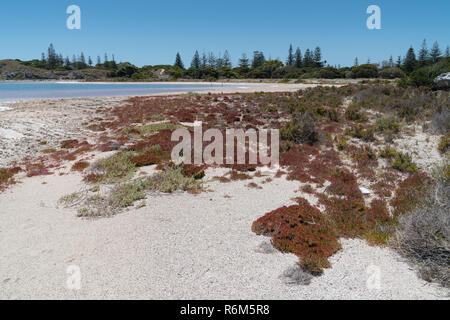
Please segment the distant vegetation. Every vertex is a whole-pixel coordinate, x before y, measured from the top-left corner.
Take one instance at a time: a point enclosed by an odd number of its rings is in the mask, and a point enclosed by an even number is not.
[[[105,77],[126,80],[142,81],[188,79],[201,79],[211,81],[222,79],[279,79],[283,80],[300,79],[400,79],[400,85],[407,86],[432,86],[435,78],[442,73],[450,72],[450,50],[448,46],[443,53],[436,41],[429,50],[425,39],[420,49],[416,52],[412,46],[407,51],[404,57],[398,56],[395,62],[391,54],[390,59],[377,63],[371,63],[370,59],[364,64],[360,64],[356,57],[352,67],[332,66],[324,60],[321,48],[317,46],[314,50],[308,49],[303,53],[299,47],[295,49],[290,45],[285,61],[268,58],[262,51],[254,51],[251,59],[244,53],[239,59],[237,65],[233,65],[231,57],[227,50],[222,54],[216,56],[213,52],[199,54],[196,50],[189,66],[184,63],[181,54],[177,53],[173,65],[164,65],[146,66],[139,68],[128,62],[117,63],[113,54],[110,59],[106,53],[103,58],[97,56],[95,64],[90,56],[87,57],[83,54],[64,57],[56,52],[51,43],[46,54],[42,53],[41,59],[19,62],[23,65],[55,72],[84,70],[101,70],[105,72]]]

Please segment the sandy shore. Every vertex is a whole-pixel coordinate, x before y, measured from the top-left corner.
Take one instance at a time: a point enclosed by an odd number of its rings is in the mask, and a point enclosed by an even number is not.
[[[280,178],[262,186],[263,190],[249,189],[246,181],[226,184],[211,182],[208,187],[214,191],[195,196],[184,193],[169,195],[155,195],[147,197],[147,207],[137,210],[132,210],[109,219],[93,220],[80,220],[72,210],[57,208],[57,201],[62,196],[78,190],[82,187],[81,176],[76,174],[30,178],[0,196],[1,242],[0,299],[265,299],[429,299],[442,298],[444,294],[442,290],[419,279],[413,270],[389,249],[370,247],[361,240],[343,240],[343,250],[330,259],[333,265],[322,277],[314,278],[309,286],[290,284],[291,279],[282,276],[285,272],[296,265],[297,257],[266,248],[270,240],[253,234],[250,229],[252,222],[265,212],[294,203],[290,199],[297,195],[298,184]],[[66,272],[74,266],[81,271],[81,290],[70,290],[66,284],[71,275]],[[380,287],[372,287],[366,284],[374,271],[379,272]]]
[[[236,181],[224,184],[208,180],[219,173],[210,169],[205,180],[210,191],[195,195],[180,193],[169,195],[152,194],[146,198],[147,206],[140,209],[133,209],[109,219],[83,220],[76,217],[75,209],[60,209],[57,203],[62,196],[78,191],[83,187],[82,176],[77,173],[69,173],[68,165],[60,171],[69,174],[26,178],[0,195],[0,299],[437,299],[444,298],[448,291],[418,278],[415,271],[390,249],[368,246],[363,240],[342,240],[343,250],[329,259],[334,267],[325,270],[324,276],[313,278],[309,286],[293,284],[293,280],[285,272],[293,268],[298,260],[295,256],[281,253],[270,247],[268,238],[255,235],[251,230],[251,223],[265,213],[285,205],[294,204],[292,198],[305,195],[300,193],[298,183],[275,177],[272,182],[261,184],[262,178],[253,179],[264,189],[247,188],[248,181]],[[105,98],[43,100],[11,103],[13,110],[0,112],[0,168],[26,156],[35,156],[40,149],[53,147],[66,138],[93,138],[93,133],[83,129],[82,123],[95,116],[95,109],[120,105],[122,97]],[[281,91],[298,90],[306,85],[271,84],[239,89],[240,92],[257,91]],[[74,269],[80,271],[81,281],[79,290],[70,285]]]

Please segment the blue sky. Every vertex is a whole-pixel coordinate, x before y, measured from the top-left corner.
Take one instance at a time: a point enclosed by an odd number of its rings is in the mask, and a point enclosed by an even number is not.
[[[450,23],[448,17],[450,10],[450,0],[415,1],[407,0],[347,0],[343,1],[329,0],[279,0],[275,1],[255,0],[190,0],[176,1],[134,0],[122,1],[100,0],[47,0],[33,1],[16,0],[0,2],[0,59],[15,58],[26,60],[39,57],[52,41],[57,51],[70,56],[84,52],[86,56],[103,56],[105,52],[115,55],[117,60],[129,61],[139,66],[173,63],[176,52],[180,52],[185,64],[189,64],[195,50],[219,53],[228,48],[234,63],[244,52],[250,56],[254,50],[262,50],[267,57],[285,59],[290,42],[303,50],[320,45],[325,59],[332,65],[352,65],[356,55],[362,63],[369,58],[374,62],[404,54],[411,44],[417,49],[425,37],[430,45],[437,40],[443,49],[450,44]],[[68,30],[66,26],[66,8],[73,4],[80,6],[82,13],[82,30]],[[366,26],[366,8],[373,3],[381,8],[382,30],[368,30]]]

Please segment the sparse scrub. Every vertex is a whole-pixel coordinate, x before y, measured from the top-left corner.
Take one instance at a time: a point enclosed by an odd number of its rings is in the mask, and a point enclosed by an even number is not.
[[[375,129],[371,128],[366,129],[361,125],[357,125],[350,128],[352,129],[347,129],[345,130],[345,134],[362,140],[368,142],[375,141],[374,130]]]
[[[444,108],[446,107],[440,107],[434,114],[432,118],[430,127],[434,132],[439,133],[448,134],[450,131],[450,107]]]
[[[396,134],[400,132],[400,128],[401,128],[400,124],[394,119],[390,118],[381,118],[377,120],[376,125],[375,127],[377,132],[386,133],[394,133]]]
[[[409,210],[398,218],[398,227],[392,242],[395,248],[412,263],[418,266],[420,275],[427,281],[435,281],[446,287],[450,287],[449,267],[450,251],[450,185],[449,166],[448,161],[435,170],[435,185],[425,193],[418,206]]]
[[[148,147],[140,151],[134,156],[132,157],[130,161],[135,165],[139,167],[147,166],[157,164],[164,160],[168,160],[168,158],[167,154],[166,154],[161,151],[161,147],[158,145],[155,145]]]
[[[169,122],[165,122],[161,123],[149,124],[141,126],[135,128],[139,133],[144,135],[147,134],[157,132],[163,130],[174,130],[182,128],[184,128],[183,126],[179,125]]]
[[[345,116],[347,120],[356,121],[367,121],[367,117],[361,112],[361,107],[358,105],[353,103],[346,109]]]
[[[302,143],[313,143],[318,141],[319,136],[315,126],[313,117],[309,114],[306,114],[299,119],[295,119],[287,124],[285,127],[280,130],[281,138],[284,140],[292,141],[299,144]]]
[[[71,149],[75,148],[78,144],[79,143],[78,140],[66,140],[62,141],[60,146],[61,146],[62,149]]]
[[[445,154],[450,148],[450,133],[449,133],[444,136],[441,137],[438,147],[438,149],[441,154]]]
[[[122,181],[127,180],[133,177],[136,171],[136,167],[131,161],[133,154],[129,152],[120,152],[109,157],[105,159],[99,160],[95,165],[97,171],[102,171],[102,174],[100,180],[101,183],[113,183]]]
[[[406,154],[399,152],[397,152],[394,157],[393,161],[392,162],[392,167],[397,170],[403,172],[413,173],[418,171],[416,164],[412,161],[412,158],[410,154],[406,153]]]
[[[77,171],[81,172],[85,170],[85,169],[89,167],[89,162],[85,161],[78,161],[73,165],[71,170],[73,171]]]
[[[146,196],[145,188],[146,184],[144,181],[139,179],[140,180],[133,181],[129,183],[117,185],[112,191],[110,195],[109,201],[110,205],[113,209],[122,208],[133,206],[135,201],[144,199]]]
[[[166,167],[163,171],[152,176],[148,178],[145,182],[146,188],[153,191],[157,191],[165,193],[171,193],[178,190],[186,191],[191,190],[195,190],[200,188],[201,184],[192,177],[186,177],[184,176],[181,168],[177,167]]]
[[[17,167],[15,168],[0,168],[0,191],[1,191],[9,185],[14,183],[14,179],[13,178],[17,173],[21,171],[21,168]]]

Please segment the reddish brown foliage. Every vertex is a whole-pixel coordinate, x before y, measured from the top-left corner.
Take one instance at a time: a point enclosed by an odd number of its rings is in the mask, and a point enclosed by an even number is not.
[[[321,274],[323,269],[330,266],[327,258],[340,249],[340,245],[334,228],[319,210],[304,202],[300,205],[280,208],[267,214],[253,223],[252,229],[256,234],[270,236],[272,237],[272,244],[281,251],[296,254],[301,260],[301,264],[303,268],[314,274]]]
[[[421,198],[424,194],[432,182],[430,178],[424,173],[416,173],[411,175],[402,182],[400,183],[398,188],[394,197],[390,203],[394,209],[393,213],[396,216],[403,214],[418,205]]]
[[[205,176],[205,172],[206,166],[184,165],[182,165],[182,174],[187,177],[192,177],[197,180],[201,179]]]
[[[74,171],[82,172],[83,171],[87,168],[89,167],[89,163],[85,161],[78,161],[73,165],[71,170]]]

